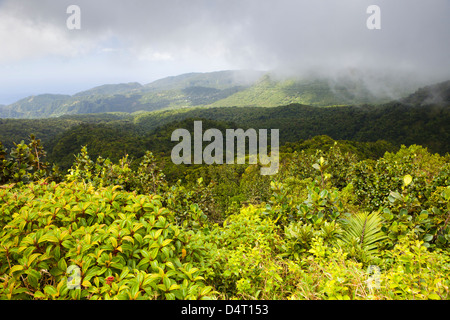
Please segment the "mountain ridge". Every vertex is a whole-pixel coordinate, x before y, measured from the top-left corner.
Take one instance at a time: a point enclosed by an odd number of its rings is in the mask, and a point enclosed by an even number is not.
[[[71,97],[76,97],[93,95],[100,94],[122,94],[131,92],[135,90],[143,88],[143,85],[137,82],[128,82],[130,83],[108,84],[101,85],[90,89],[76,93]]]
[[[237,70],[227,70],[203,73],[194,72],[162,78],[146,84],[135,82],[102,85],[70,95],[54,94],[44,94],[27,97],[9,105],[0,106],[0,118],[22,118],[26,119],[59,117],[65,115],[117,112],[135,113],[169,109],[180,109],[194,107],[246,107],[250,106],[273,107],[295,103],[317,106],[380,104],[398,100],[406,104],[431,103],[443,104],[450,102],[450,81],[422,87],[410,85],[402,87],[399,80],[380,79],[376,85],[384,87],[377,92],[373,89],[374,85],[363,81],[362,74],[354,72],[333,79],[325,77],[285,78],[278,78],[273,73],[261,71]]]
[[[400,100],[401,102],[409,105],[413,105],[420,106],[432,104],[450,104],[450,80],[441,82],[423,87],[420,88],[410,95]]]

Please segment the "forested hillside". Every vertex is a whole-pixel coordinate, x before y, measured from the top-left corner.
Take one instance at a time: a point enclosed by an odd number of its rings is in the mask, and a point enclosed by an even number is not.
[[[437,152],[443,155],[450,151],[450,106],[431,105],[421,106],[413,106],[400,103],[391,103],[378,106],[340,107],[319,108],[295,104],[273,108],[242,107],[220,108],[201,108],[143,113],[132,115],[119,113],[67,116],[51,119],[20,120],[16,119],[0,119],[0,139],[6,148],[10,149],[14,146],[13,142],[25,141],[30,134],[38,135],[45,146],[50,160],[67,169],[71,164],[74,156],[84,144],[97,156],[102,154],[116,161],[127,152],[133,159],[140,159],[147,150],[166,153],[174,146],[170,142],[170,136],[173,130],[192,124],[192,119],[200,119],[214,121],[209,127],[220,128],[266,128],[279,129],[281,146],[288,142],[294,143],[324,134],[336,140],[345,140],[359,142],[374,142],[382,140],[394,146],[418,144],[428,148],[432,152]]]
[[[318,106],[376,104],[384,103],[402,98],[416,90],[420,85],[418,81],[405,80],[405,77],[396,77],[367,80],[363,75],[356,71],[333,78],[316,75],[305,75],[301,77],[281,77],[274,74],[255,71],[236,70],[205,73],[189,73],[157,80],[144,85],[138,83],[108,84],[89,89],[72,95],[43,94],[25,98],[7,106],[0,106],[0,118],[43,118],[92,113],[118,112],[131,113],[144,111],[169,110],[203,106],[216,107],[250,106],[261,107],[275,107],[295,103]],[[444,88],[448,88],[448,84],[443,84]],[[435,100],[429,100],[430,104]]]
[[[139,111],[150,111],[162,109],[170,109],[209,104],[233,94],[250,86],[262,73],[254,71],[222,71],[209,73],[191,73],[162,79],[143,85],[135,82],[130,83],[102,85],[73,95],[58,95],[46,94],[28,97],[8,106],[0,107],[0,118],[39,118],[58,117],[64,115],[71,115],[91,113],[120,112],[131,113]]]

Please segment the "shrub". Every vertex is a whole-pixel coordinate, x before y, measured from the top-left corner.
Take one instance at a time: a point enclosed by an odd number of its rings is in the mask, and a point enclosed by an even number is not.
[[[57,184],[30,184],[20,189],[0,189],[1,209],[8,217],[2,219],[3,227],[0,236],[0,297],[10,299],[186,299],[214,298],[214,290],[205,284],[201,262],[209,251],[204,242],[198,242],[194,245],[190,244],[191,233],[176,225],[173,213],[161,205],[160,197],[156,195],[138,195],[118,190],[117,186],[96,188],[89,184],[72,182]],[[69,266],[74,270],[79,270],[79,289],[68,290]]]

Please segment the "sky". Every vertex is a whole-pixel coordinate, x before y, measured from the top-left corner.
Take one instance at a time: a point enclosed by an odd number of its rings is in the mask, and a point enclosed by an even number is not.
[[[450,0],[186,0],[0,0],[0,104],[8,104],[29,95],[47,93],[73,94],[102,84],[136,82],[145,84],[160,78],[191,72],[207,72],[232,69],[275,70],[281,75],[298,76],[314,72],[332,76],[342,70],[361,70],[410,75],[433,82],[450,79]],[[380,7],[380,29],[369,29],[366,22],[372,14],[366,11],[371,4]],[[79,20],[72,20],[74,11],[66,11],[70,5],[76,5],[80,10]],[[68,21],[80,21],[79,29],[68,28]]]

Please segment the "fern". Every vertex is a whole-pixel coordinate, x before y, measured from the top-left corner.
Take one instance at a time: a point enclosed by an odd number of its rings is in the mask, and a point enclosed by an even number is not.
[[[365,251],[369,253],[374,253],[377,248],[377,243],[386,238],[386,236],[381,229],[382,221],[381,215],[377,212],[370,213],[362,212],[351,216],[346,219],[342,219],[341,222],[344,231],[341,238],[345,244],[352,244],[356,241],[361,247]]]

